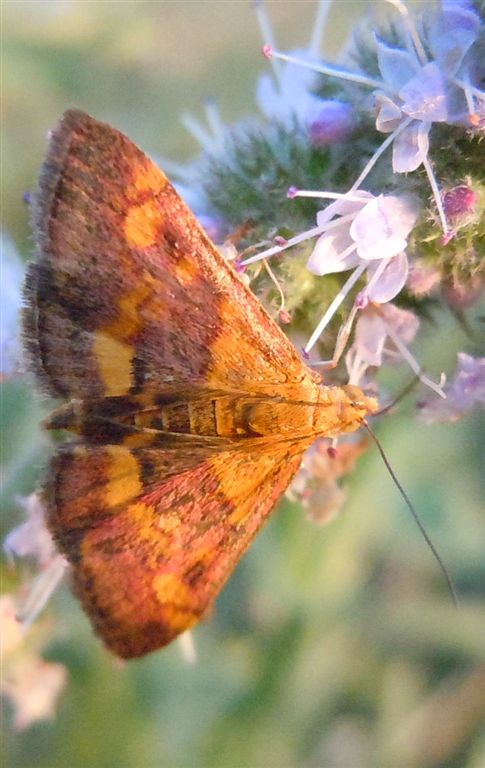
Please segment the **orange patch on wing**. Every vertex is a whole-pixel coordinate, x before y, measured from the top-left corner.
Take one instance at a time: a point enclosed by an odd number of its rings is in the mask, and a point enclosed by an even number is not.
[[[134,287],[131,291],[126,294],[121,296],[118,302],[118,317],[108,326],[101,329],[106,333],[113,337],[126,341],[130,341],[133,336],[144,326],[144,319],[141,312],[142,306],[152,294],[156,287],[153,279],[148,273],[144,275],[144,280]]]
[[[194,598],[191,591],[174,573],[162,573],[156,575],[152,581],[152,586],[158,601],[163,607],[164,619],[170,626],[172,630],[179,632],[187,629],[199,620],[200,614],[193,611]]]
[[[167,176],[151,162],[146,165],[147,166],[138,167],[134,176],[131,188],[137,192],[152,192],[156,195],[163,190],[168,182]]]
[[[134,205],[129,208],[125,218],[124,227],[124,233],[127,243],[131,246],[137,248],[142,248],[154,245],[159,241],[159,233],[164,221],[158,201],[154,198],[139,205]]]
[[[174,267],[174,271],[177,279],[180,284],[185,287],[190,285],[190,284],[199,274],[200,270],[196,260],[191,258],[187,258],[181,255]]]
[[[140,475],[140,467],[139,463],[130,450],[122,446],[112,445],[108,445],[105,449],[106,454],[109,459],[109,463],[107,467],[107,482],[105,494],[107,503],[109,507],[113,507],[123,503],[139,495],[142,491],[143,487]]]
[[[95,357],[100,377],[105,388],[105,396],[114,396],[126,394],[132,385],[133,377],[133,369],[132,362],[135,351],[132,346],[109,336],[101,332],[95,332],[93,340],[93,353]]]

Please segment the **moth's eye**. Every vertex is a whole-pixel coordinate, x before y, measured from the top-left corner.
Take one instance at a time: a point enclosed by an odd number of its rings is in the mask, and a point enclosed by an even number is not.
[[[349,398],[352,402],[352,405],[364,407],[366,399],[364,394],[360,388],[354,385],[344,385],[343,389]]]

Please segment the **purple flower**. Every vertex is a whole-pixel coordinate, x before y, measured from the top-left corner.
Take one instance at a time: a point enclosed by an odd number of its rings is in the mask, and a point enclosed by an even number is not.
[[[485,357],[479,358],[463,353],[457,353],[458,363],[454,379],[445,387],[446,400],[435,398],[420,404],[420,420],[426,423],[455,421],[459,419],[469,410],[475,407],[485,408]]]
[[[24,267],[13,242],[7,235],[1,233],[0,240],[2,253],[1,276],[0,284],[1,292],[0,297],[1,303],[0,342],[0,377],[10,376],[18,370],[20,357],[19,328],[19,314],[21,307],[21,289],[24,276]]]
[[[320,100],[318,112],[309,122],[307,118],[307,129],[312,143],[318,146],[322,146],[329,145],[346,141],[355,129],[356,123],[356,118],[355,111],[351,104],[337,100]]]

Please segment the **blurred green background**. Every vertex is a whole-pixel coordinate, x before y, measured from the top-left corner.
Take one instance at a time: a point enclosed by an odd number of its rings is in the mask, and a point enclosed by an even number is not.
[[[55,627],[44,657],[66,664],[69,678],[54,720],[14,733],[10,705],[4,705],[4,765],[16,768],[304,768],[484,768],[485,662],[483,498],[483,423],[474,415],[454,425],[422,426],[413,419],[413,397],[378,432],[400,478],[416,504],[459,589],[462,604],[457,614],[430,554],[389,479],[375,449],[368,452],[349,482],[349,500],[340,518],[324,529],[311,524],[298,506],[285,501],[251,549],[220,598],[213,619],[195,630],[197,663],[188,664],[178,645],[123,666],[104,652],[66,586],[57,591],[42,621]],[[229,122],[253,111],[255,77],[268,66],[260,56],[260,37],[250,4],[245,0],[177,2],[3,1],[2,226],[14,239],[24,259],[33,249],[22,193],[34,186],[48,133],[66,107],[77,106],[118,127],[154,156],[184,161],[198,149],[181,125],[179,116],[186,111],[202,116],[204,97],[213,96]],[[37,424],[49,405],[34,395],[28,382],[15,380],[3,384],[2,415],[4,532],[21,520],[16,497],[32,491],[50,449]],[[456,350],[476,352],[459,326],[444,316],[423,333],[417,355],[429,371],[454,370]],[[287,1],[267,3],[281,47],[301,47],[309,38],[316,3]],[[326,55],[333,55],[365,3],[342,3],[332,10]],[[4,590],[15,584],[15,576],[4,569]]]

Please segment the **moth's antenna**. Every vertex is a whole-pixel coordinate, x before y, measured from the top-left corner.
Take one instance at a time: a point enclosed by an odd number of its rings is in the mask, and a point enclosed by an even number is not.
[[[403,499],[411,513],[426,542],[437,562],[445,578],[450,593],[456,608],[458,608],[459,602],[455,587],[452,580],[442,559],[432,541],[414,506],[408,496],[397,477],[388,459],[378,438],[365,419],[362,423],[365,428],[375,443],[386,467],[391,477]]]
[[[392,409],[400,402],[404,399],[417,383],[419,381],[419,377],[415,376],[391,402],[372,415],[377,417],[386,413]]]

